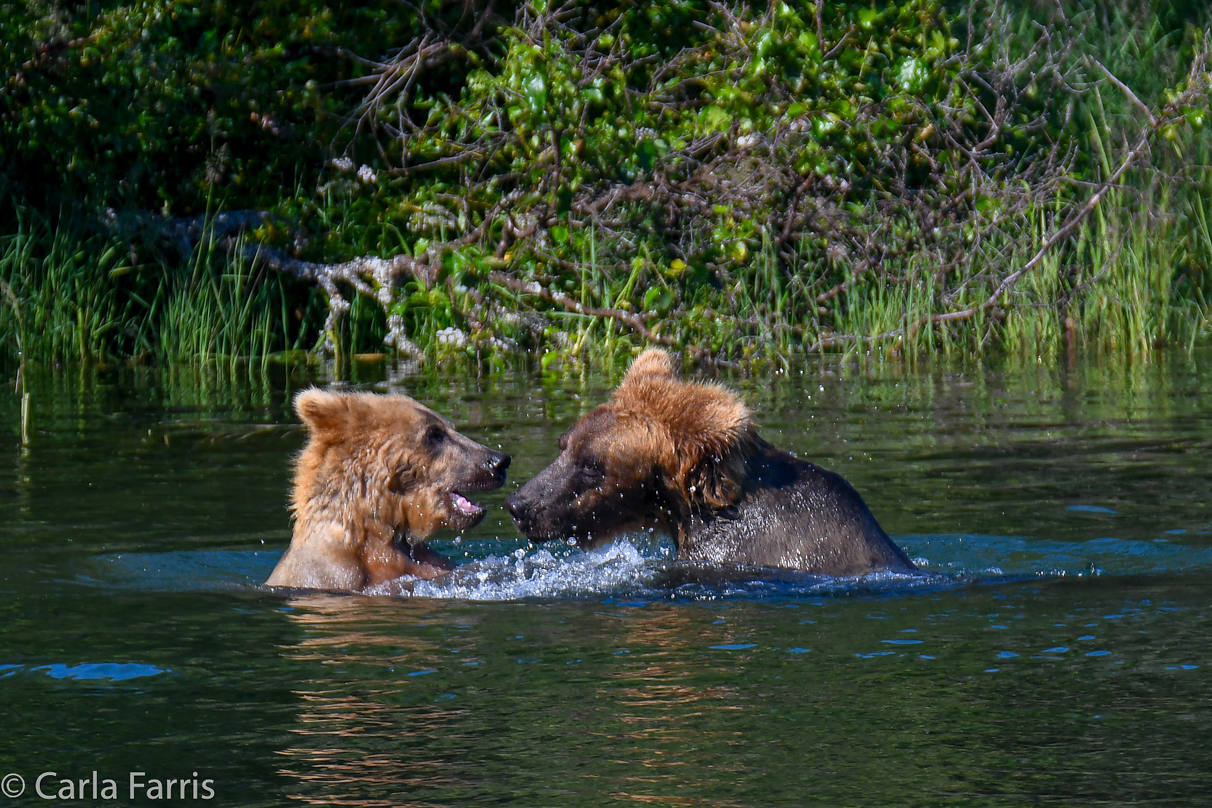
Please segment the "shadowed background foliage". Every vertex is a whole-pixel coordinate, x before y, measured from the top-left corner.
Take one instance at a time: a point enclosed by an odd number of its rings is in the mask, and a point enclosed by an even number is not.
[[[422,5],[198,2],[0,3],[6,48],[0,58],[0,298],[0,334],[8,361],[121,360],[216,363],[233,369],[369,351],[429,360],[461,355],[496,364],[531,353],[551,362],[623,359],[638,343],[662,343],[701,360],[775,359],[824,350],[915,356],[1000,350],[1033,358],[1083,349],[1135,357],[1163,344],[1191,347],[1209,329],[1209,139],[1205,128],[1208,9],[1199,3],[943,3],[913,0],[898,5],[668,2],[650,4],[431,2]]]

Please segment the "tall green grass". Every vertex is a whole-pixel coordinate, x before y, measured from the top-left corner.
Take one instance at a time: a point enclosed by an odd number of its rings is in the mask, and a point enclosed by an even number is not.
[[[0,359],[27,364],[150,362],[162,365],[193,364],[213,366],[230,376],[261,372],[284,351],[298,349],[308,333],[292,321],[292,308],[281,278],[243,258],[243,250],[228,251],[207,236],[183,263],[166,254],[142,259],[125,242],[92,232],[68,217],[55,224],[19,208],[15,231],[0,237],[0,344],[6,349]]]
[[[598,264],[593,238],[566,293],[586,305],[622,310],[645,299],[664,310],[648,326],[673,342],[726,350],[736,359],[771,359],[785,365],[822,341],[854,358],[1007,355],[1034,361],[1056,361],[1078,350],[1130,361],[1148,356],[1158,346],[1190,349],[1212,332],[1212,204],[1199,188],[1153,182],[1115,190],[1074,235],[1018,282],[997,308],[960,323],[910,327],[942,309],[931,266],[914,264],[848,278],[849,288],[821,307],[815,298],[837,274],[827,261],[805,254],[793,267],[780,263],[768,238],[745,272],[726,277],[719,288],[703,285],[679,295],[677,284],[649,262],[637,261],[627,273],[611,273]],[[125,362],[208,366],[227,376],[262,374],[275,360],[298,358],[317,346],[319,329],[305,327],[322,319],[323,303],[313,289],[304,299],[280,277],[206,237],[183,263],[165,255],[142,260],[129,246],[65,220],[55,225],[23,211],[14,233],[0,237],[0,339],[7,361],[44,364]],[[514,342],[518,359],[531,352],[547,366],[568,361],[609,366],[625,363],[641,340],[622,323],[561,310],[546,311],[542,333],[522,324],[518,314],[497,307],[484,327]],[[472,353],[441,336],[444,331],[464,324],[457,313],[471,308],[470,291],[453,281],[427,290],[415,284],[404,287],[411,335],[436,362]],[[338,340],[342,354],[382,350],[383,312],[374,301],[356,297]],[[1048,237],[1050,217],[1037,210],[1022,229],[1035,235],[1017,245],[998,275],[1026,261]],[[953,311],[982,301],[994,288],[975,266],[964,269],[969,283],[960,298],[947,304]],[[507,301],[508,290],[493,290]]]
[[[208,237],[194,252],[183,271],[166,271],[146,322],[159,322],[162,332],[152,346],[159,364],[214,363],[234,376],[244,366],[264,371],[287,329],[289,310],[280,278],[265,269],[255,269],[239,248],[231,258]]]
[[[916,282],[894,284],[880,278],[860,279],[834,310],[834,321],[841,332],[867,337],[846,344],[848,354],[897,353],[912,356],[957,356],[1006,353],[1025,359],[1053,361],[1075,349],[1129,361],[1146,357],[1156,348],[1171,346],[1191,351],[1199,340],[1212,335],[1212,315],[1207,268],[1212,266],[1212,240],[1208,226],[1208,202],[1194,194],[1179,207],[1153,216],[1142,211],[1167,210],[1166,206],[1151,207],[1150,200],[1139,201],[1139,209],[1125,200],[1096,211],[1079,229],[1072,241],[1051,253],[1007,292],[999,306],[963,322],[928,325],[914,332],[908,326],[939,311],[929,271],[916,273]],[[1042,245],[1050,231],[1038,213],[1034,240],[1024,242],[1015,253],[1015,262],[1020,266]],[[959,310],[982,302],[993,290],[993,283],[973,283],[950,309]]]
[[[46,361],[87,360],[104,354],[117,333],[136,317],[130,302],[121,300],[113,279],[130,269],[119,244],[83,234],[70,225],[54,228],[28,211],[18,210],[15,232],[0,238],[0,339],[21,358]]]

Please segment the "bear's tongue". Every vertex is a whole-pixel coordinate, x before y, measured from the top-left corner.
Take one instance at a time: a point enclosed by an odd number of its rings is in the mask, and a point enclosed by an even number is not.
[[[457,492],[451,492],[451,499],[456,510],[466,515],[470,516],[479,514],[482,509],[477,505],[466,498]]]

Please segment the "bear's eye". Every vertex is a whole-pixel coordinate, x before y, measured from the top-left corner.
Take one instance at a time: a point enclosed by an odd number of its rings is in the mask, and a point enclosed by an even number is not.
[[[446,438],[446,433],[444,429],[438,425],[430,425],[426,431],[423,439],[428,448],[432,450],[439,448]]]
[[[602,463],[595,458],[583,458],[577,462],[577,472],[584,484],[593,485],[601,481],[605,476],[605,469]]]

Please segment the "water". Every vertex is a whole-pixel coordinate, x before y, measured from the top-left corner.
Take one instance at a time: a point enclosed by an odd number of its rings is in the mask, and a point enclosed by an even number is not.
[[[290,458],[304,438],[289,413],[286,381],[233,389],[190,377],[116,374],[34,380],[34,439],[21,450],[18,401],[0,394],[0,771],[24,776],[27,792],[10,804],[39,804],[34,781],[53,794],[83,778],[113,779],[118,799],[77,799],[76,804],[125,804],[131,778],[209,782],[214,799],[174,799],[177,804],[530,805],[849,805],[1212,804],[1212,764],[1206,730],[1212,719],[1212,419],[1212,353],[1188,361],[1168,358],[1135,370],[1092,365],[1010,371],[855,370],[827,364],[733,384],[745,392],[768,439],[846,476],[926,574],[841,580],[783,572],[686,568],[661,536],[638,535],[588,555],[561,545],[531,547],[510,526],[500,501],[553,457],[558,433],[605,396],[605,379],[396,380],[392,384],[451,416],[471,437],[515,455],[506,488],[479,497],[492,511],[469,535],[434,543],[461,565],[451,578],[366,596],[274,594],[259,589],[289,538],[286,504]]]

